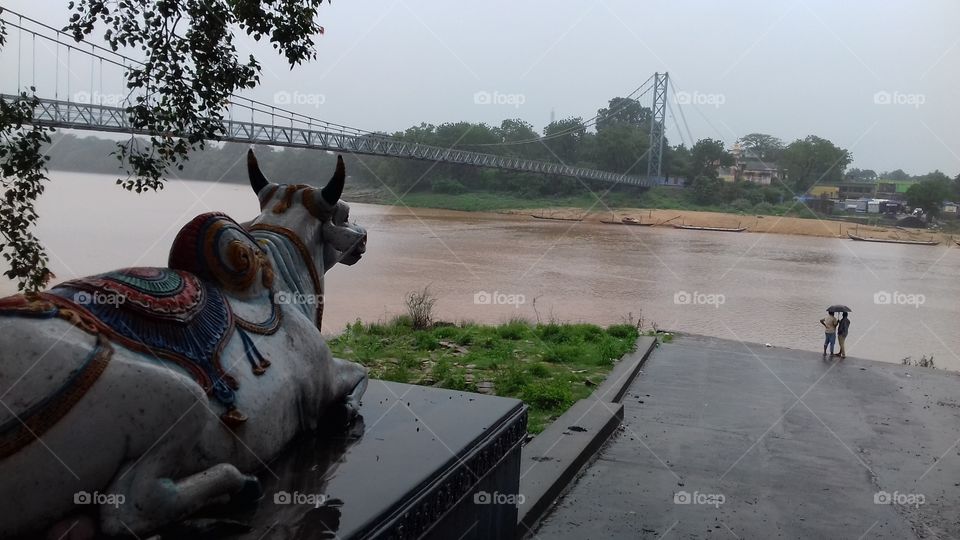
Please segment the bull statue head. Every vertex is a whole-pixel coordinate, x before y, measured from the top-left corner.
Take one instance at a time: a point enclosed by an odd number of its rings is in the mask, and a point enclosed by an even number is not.
[[[326,271],[338,263],[349,265],[356,263],[365,252],[367,236],[365,229],[349,221],[350,207],[340,199],[345,185],[346,173],[342,156],[338,156],[336,168],[332,177],[322,189],[300,184],[290,185],[280,185],[269,182],[261,171],[252,148],[248,153],[248,172],[251,185],[259,200],[262,214],[252,222],[253,227],[263,224],[284,227],[296,233],[309,247],[316,263]]]

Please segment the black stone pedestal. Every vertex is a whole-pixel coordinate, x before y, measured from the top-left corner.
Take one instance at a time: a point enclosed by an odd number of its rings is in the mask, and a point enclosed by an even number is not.
[[[526,407],[518,400],[371,380],[360,410],[364,420],[355,431],[355,437],[321,436],[302,439],[261,473],[265,498],[241,513],[234,507],[230,517],[251,527],[249,531],[231,538],[270,540],[340,538],[437,538],[514,538],[517,520],[516,500],[519,486],[520,448],[526,432]]]

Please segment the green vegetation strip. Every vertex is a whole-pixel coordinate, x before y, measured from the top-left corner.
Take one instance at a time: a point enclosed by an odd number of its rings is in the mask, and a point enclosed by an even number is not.
[[[798,202],[790,201],[774,204],[769,201],[778,201],[784,198],[776,189],[757,186],[753,184],[742,184],[727,189],[737,192],[731,202],[707,204],[699,202],[692,191],[666,187],[654,187],[641,194],[611,192],[604,194],[600,202],[591,194],[576,196],[523,196],[501,192],[477,191],[452,194],[445,193],[411,192],[403,196],[402,203],[410,207],[436,208],[465,211],[494,211],[533,208],[538,209],[560,207],[590,209],[596,211],[620,208],[641,208],[719,212],[743,215],[763,215],[808,218],[818,218],[817,214]],[[384,191],[381,197],[367,196],[367,202],[395,204],[397,200]]]
[[[438,323],[426,330],[415,330],[408,317],[400,317],[387,324],[357,322],[347,326],[345,332],[329,342],[334,355],[361,363],[370,369],[371,377],[398,382],[483,393],[522,399],[530,406],[529,432],[536,434],[578,400],[585,398],[600,384],[617,360],[633,350],[639,334],[634,326],[626,324],[611,326],[605,329],[591,324],[532,324],[518,319],[496,326]]]

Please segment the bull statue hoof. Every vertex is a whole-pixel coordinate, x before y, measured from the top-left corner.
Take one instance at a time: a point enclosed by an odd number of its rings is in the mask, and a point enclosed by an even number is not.
[[[243,226],[218,212],[198,216],[180,231],[171,249],[168,268],[128,268],[62,283],[44,292],[0,298],[0,382],[9,408],[0,412],[0,538],[50,533],[63,538],[82,538],[96,534],[148,536],[217,503],[252,503],[264,495],[254,473],[305,430],[343,430],[357,424],[359,405],[367,384],[367,370],[358,364],[333,358],[319,330],[323,314],[324,274],[336,264],[353,265],[365,254],[367,231],[349,220],[349,206],[340,200],[346,176],[344,161],[339,156],[333,177],[321,190],[305,185],[276,185],[266,180],[252,151],[248,152],[248,173],[262,213]]]

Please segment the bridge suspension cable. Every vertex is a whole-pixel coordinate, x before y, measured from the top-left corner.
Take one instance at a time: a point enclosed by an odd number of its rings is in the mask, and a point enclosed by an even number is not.
[[[224,105],[223,131],[216,140],[337,151],[360,154],[423,160],[573,177],[582,179],[647,186],[655,182],[654,178],[631,175],[454,148],[445,148],[400,140],[382,134],[322,120],[250,98],[233,94]],[[39,124],[70,129],[90,130],[135,135],[157,135],[137,128],[131,124],[128,111],[134,101],[142,102],[150,97],[134,96],[133,89],[121,94],[104,94],[104,79],[117,74],[105,72],[105,67],[118,68],[125,88],[127,71],[144,62],[85,40],[76,40],[73,35],[11,10],[3,9],[0,18],[4,25],[18,30],[17,67],[17,89],[8,93],[0,87],[0,100],[18,100],[22,89],[23,34],[30,34],[31,87],[42,89],[45,85],[36,80],[37,54],[41,47],[55,63],[52,76],[47,69],[44,73],[53,85],[53,99],[35,96],[40,103],[35,111],[35,121]],[[65,67],[64,81],[66,86],[65,99],[60,99],[60,67]],[[83,69],[84,58],[90,61],[89,79],[74,69]],[[85,84],[90,91],[82,90],[73,95],[74,80]],[[630,95],[636,94],[649,83],[649,79]],[[61,47],[65,48],[65,63],[61,56]],[[562,136],[567,133],[554,133],[549,138]],[[0,67],[6,55],[0,53]]]

